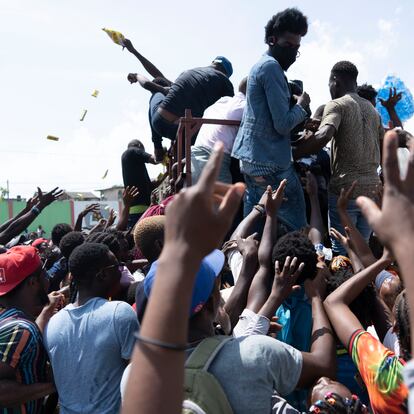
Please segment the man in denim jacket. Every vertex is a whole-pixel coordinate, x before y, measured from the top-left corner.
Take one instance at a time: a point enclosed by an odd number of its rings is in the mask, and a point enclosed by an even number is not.
[[[246,107],[242,121],[233,149],[233,156],[241,161],[241,171],[244,173],[247,187],[244,211],[246,216],[258,202],[266,187],[270,185],[275,189],[284,178],[288,180],[285,192],[288,201],[284,203],[279,211],[280,218],[293,230],[306,226],[305,203],[300,182],[292,163],[290,132],[297,125],[305,120],[307,114],[304,108],[310,104],[310,97],[305,93],[298,97],[296,105],[290,106],[291,93],[284,72],[295,62],[302,37],[307,33],[307,19],[299,10],[290,8],[278,13],[267,24],[265,30],[265,42],[269,45],[268,50],[252,68],[248,79]]]

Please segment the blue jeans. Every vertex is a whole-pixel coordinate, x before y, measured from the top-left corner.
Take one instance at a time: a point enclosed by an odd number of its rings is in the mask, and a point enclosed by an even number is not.
[[[196,184],[200,176],[202,171],[207,163],[213,151],[212,149],[204,147],[199,147],[193,146],[191,149],[192,183]],[[230,171],[230,167],[231,159],[230,154],[223,153],[223,159],[219,174],[216,181],[222,182],[228,184],[232,184],[232,176]]]
[[[292,164],[285,170],[281,170],[269,175],[256,177],[254,176],[245,175],[246,189],[244,204],[244,216],[247,216],[259,201],[266,189],[268,185],[271,185],[273,190],[277,189],[280,183],[283,179],[287,179],[287,185],[285,189],[285,196],[288,200],[283,202],[279,210],[278,215],[283,223],[289,227],[289,230],[298,230],[307,225],[305,201],[301,183]]]
[[[149,120],[151,128],[152,135],[152,139],[154,143],[154,148],[162,148],[162,137],[168,138],[172,140],[175,140],[178,127],[178,124],[171,123],[164,119],[158,112],[158,108],[165,98],[165,95],[159,92],[154,94],[153,94],[149,102]]]
[[[360,210],[357,206],[355,200],[350,200],[348,203],[347,211],[353,223],[366,241],[368,241],[370,237],[371,233],[371,229],[368,224],[368,223]],[[341,223],[339,215],[337,209],[337,204],[338,196],[331,193],[329,193],[328,201],[329,207],[329,226],[334,228],[343,234],[345,234],[345,230]],[[335,253],[343,255],[347,255],[345,250],[340,243],[338,243],[335,239],[331,237],[332,248]]]

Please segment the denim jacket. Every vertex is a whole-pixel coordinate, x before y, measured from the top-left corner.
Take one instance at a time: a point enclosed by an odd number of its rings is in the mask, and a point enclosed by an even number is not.
[[[241,125],[233,147],[233,157],[250,164],[269,167],[275,170],[288,168],[292,159],[291,152],[290,131],[307,117],[306,111],[300,105],[295,105],[290,109],[290,90],[282,68],[274,58],[266,54],[251,68],[248,80],[246,105]]]

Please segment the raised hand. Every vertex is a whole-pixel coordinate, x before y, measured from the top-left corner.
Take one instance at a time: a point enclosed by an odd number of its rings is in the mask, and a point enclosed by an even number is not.
[[[393,109],[401,99],[402,97],[402,92],[397,93],[395,87],[389,89],[389,96],[387,100],[386,100],[379,98],[379,100],[382,106],[383,106],[387,109]]]
[[[403,245],[407,246],[411,245],[414,237],[414,148],[412,149],[405,179],[401,179],[397,155],[398,141],[398,134],[394,130],[386,133],[384,140],[383,151],[383,167],[385,184],[381,209],[374,201],[366,197],[358,197],[357,203],[371,227],[383,244],[390,248],[395,253],[394,249],[399,248],[404,249]]]
[[[46,207],[55,201],[63,194],[63,190],[59,190],[58,186],[49,192],[44,194],[40,188],[38,186],[37,191],[38,189],[38,194],[37,196],[39,201],[38,202],[38,206],[41,210],[42,209]]]
[[[352,183],[351,187],[347,190],[343,188],[342,188],[339,196],[337,202],[337,207],[338,211],[345,211],[347,208],[348,204],[351,199],[354,190],[357,184],[357,180]]]
[[[279,263],[277,260],[275,263],[275,275],[272,288],[271,295],[277,296],[283,300],[287,298],[291,293],[294,290],[300,289],[300,286],[296,285],[297,280],[304,267],[304,263],[298,263],[297,257],[294,257],[292,260],[289,255],[285,260],[285,262],[282,270],[280,270]]]
[[[109,216],[107,220],[107,222],[105,228],[109,228],[114,224],[116,217],[117,216],[115,211],[111,207]]]
[[[335,228],[331,228],[330,231],[330,235],[342,245],[346,250],[351,249],[353,249],[351,234],[350,233],[350,229],[346,226],[345,229],[346,237],[337,230]]]
[[[285,179],[281,181],[277,190],[273,191],[271,186],[268,186],[266,191],[265,208],[266,214],[269,216],[275,217],[283,201],[284,191],[287,184],[287,180]]]
[[[128,51],[132,53],[134,51],[135,51],[134,47],[131,41],[130,40],[125,38],[123,41],[123,45]]]
[[[83,217],[90,213],[100,213],[100,205],[97,203],[93,203],[95,204],[88,205],[81,213]]]
[[[122,197],[123,199],[123,203],[125,207],[130,207],[134,201],[137,196],[138,196],[139,192],[138,188],[134,186],[128,186],[124,189]]]
[[[220,246],[225,235],[231,226],[233,218],[236,213],[245,189],[244,184],[238,183],[231,185],[216,182],[223,156],[223,144],[218,144],[203,171],[197,184],[191,187],[183,189],[168,206],[166,212],[165,239],[164,250],[167,245],[185,252],[191,251],[196,258],[202,259],[214,249]]]

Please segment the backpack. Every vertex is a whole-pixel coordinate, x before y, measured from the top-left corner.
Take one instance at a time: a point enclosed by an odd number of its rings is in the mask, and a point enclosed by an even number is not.
[[[182,414],[233,414],[233,411],[221,386],[217,380],[208,370],[214,359],[221,349],[232,337],[222,336],[214,336],[203,340],[196,348],[186,362],[185,366],[184,395]]]

